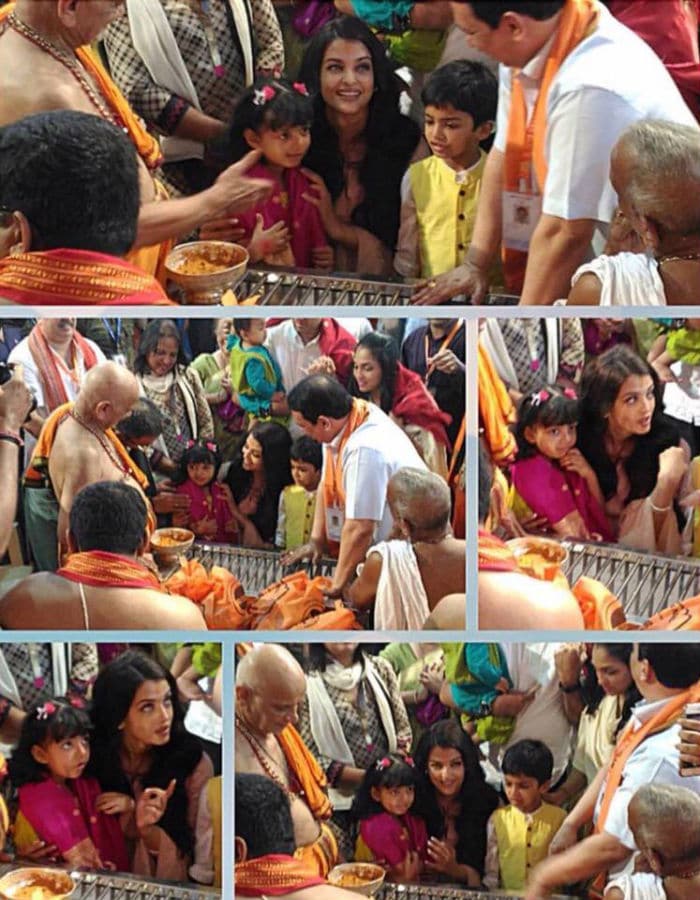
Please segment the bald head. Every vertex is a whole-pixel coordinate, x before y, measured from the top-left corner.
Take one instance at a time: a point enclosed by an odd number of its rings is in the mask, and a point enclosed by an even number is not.
[[[82,384],[80,393],[76,403],[76,409],[79,414],[105,428],[112,427],[129,413],[139,397],[139,386],[136,377],[126,368],[111,361],[94,366],[87,374]]]
[[[628,813],[629,824],[639,848],[646,851],[654,850],[666,861],[698,861],[700,857],[700,797],[693,791],[683,787],[652,783],[643,786],[636,792],[629,804]]]
[[[642,120],[626,129],[613,149],[611,159],[611,177],[620,197],[621,206],[631,208],[638,216],[650,219],[664,230],[680,235],[700,232],[700,132],[692,127],[659,120]]]
[[[306,678],[300,665],[286,648],[275,644],[255,644],[241,660],[236,671],[236,691],[237,707],[249,725],[261,733],[278,733],[287,725],[297,722],[297,709],[304,697],[306,689]]]
[[[429,471],[415,468],[402,468],[389,481],[387,494],[389,503],[395,518],[403,520],[410,529],[411,535],[415,537],[415,532],[441,532],[448,526],[451,510],[450,490],[443,478]]]

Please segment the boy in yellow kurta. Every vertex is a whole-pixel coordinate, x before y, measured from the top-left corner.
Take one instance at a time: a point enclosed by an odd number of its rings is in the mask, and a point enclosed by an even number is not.
[[[284,488],[280,495],[277,530],[275,544],[277,548],[289,551],[301,546],[309,541],[313,523],[316,500],[316,494],[321,475],[322,465],[322,447],[318,442],[307,436],[301,436],[294,441],[290,449],[290,467],[294,483]]]
[[[461,265],[471,240],[475,220],[486,156],[480,144],[491,135],[496,112],[498,86],[494,75],[483,64],[462,60],[457,60],[435,70],[421,94],[425,109],[424,136],[432,152],[431,156],[411,165],[402,182],[401,224],[394,264],[396,271],[403,276],[429,278]]]
[[[566,811],[542,801],[542,794],[549,789],[553,766],[552,752],[539,740],[523,740],[514,744],[505,753],[501,768],[504,781],[504,790],[510,805],[498,809],[491,815],[487,828],[487,853],[483,883],[491,890],[519,891],[524,889],[532,869],[547,856],[550,843],[566,816]]]

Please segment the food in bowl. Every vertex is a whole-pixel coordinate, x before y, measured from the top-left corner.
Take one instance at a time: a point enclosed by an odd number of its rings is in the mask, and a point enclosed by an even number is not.
[[[151,538],[151,542],[154,546],[168,548],[178,547],[181,545],[193,540],[195,534],[187,529],[171,528],[167,529],[159,529],[154,532]]]
[[[27,867],[14,870],[7,873],[0,880],[0,896],[9,900],[63,900],[71,895],[75,888],[75,883],[67,872],[46,868],[31,868]]]
[[[381,887],[385,877],[385,871],[381,866],[370,863],[347,863],[338,865],[328,874],[328,881],[335,886],[341,887],[362,895],[371,896]]]
[[[172,266],[173,270],[181,274],[190,276],[209,275],[222,272],[239,264],[244,261],[245,256],[239,247],[231,245],[228,246],[205,244],[185,251],[180,259],[175,261]]]
[[[550,581],[555,580],[561,571],[561,567],[568,557],[568,551],[555,540],[531,536],[509,540],[507,544],[514,554],[520,569],[538,579]]]

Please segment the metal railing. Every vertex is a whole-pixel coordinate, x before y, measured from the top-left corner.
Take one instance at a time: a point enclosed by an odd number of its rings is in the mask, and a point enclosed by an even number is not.
[[[381,888],[376,896],[380,900],[488,900],[513,900],[523,895],[499,891],[494,892],[466,889],[451,885],[406,885],[385,883]],[[551,895],[551,900],[575,900],[573,896]]]
[[[563,566],[564,573],[572,586],[581,575],[589,576],[603,583],[620,601],[628,618],[632,617],[643,620],[671,605],[700,593],[700,560],[665,556],[627,549],[616,545],[575,541],[562,541],[562,545],[568,550],[568,557]]]
[[[70,872],[71,876],[77,884],[70,900],[215,900],[221,896],[221,891],[199,885],[183,885],[171,882],[157,882],[128,875],[76,872]],[[19,867],[5,864],[0,866],[0,875]]]

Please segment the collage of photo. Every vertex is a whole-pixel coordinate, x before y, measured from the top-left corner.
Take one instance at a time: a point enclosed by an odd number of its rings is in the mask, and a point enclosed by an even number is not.
[[[697,900],[700,896],[700,640],[700,440],[700,177],[700,0],[0,0],[0,900],[478,900]]]

